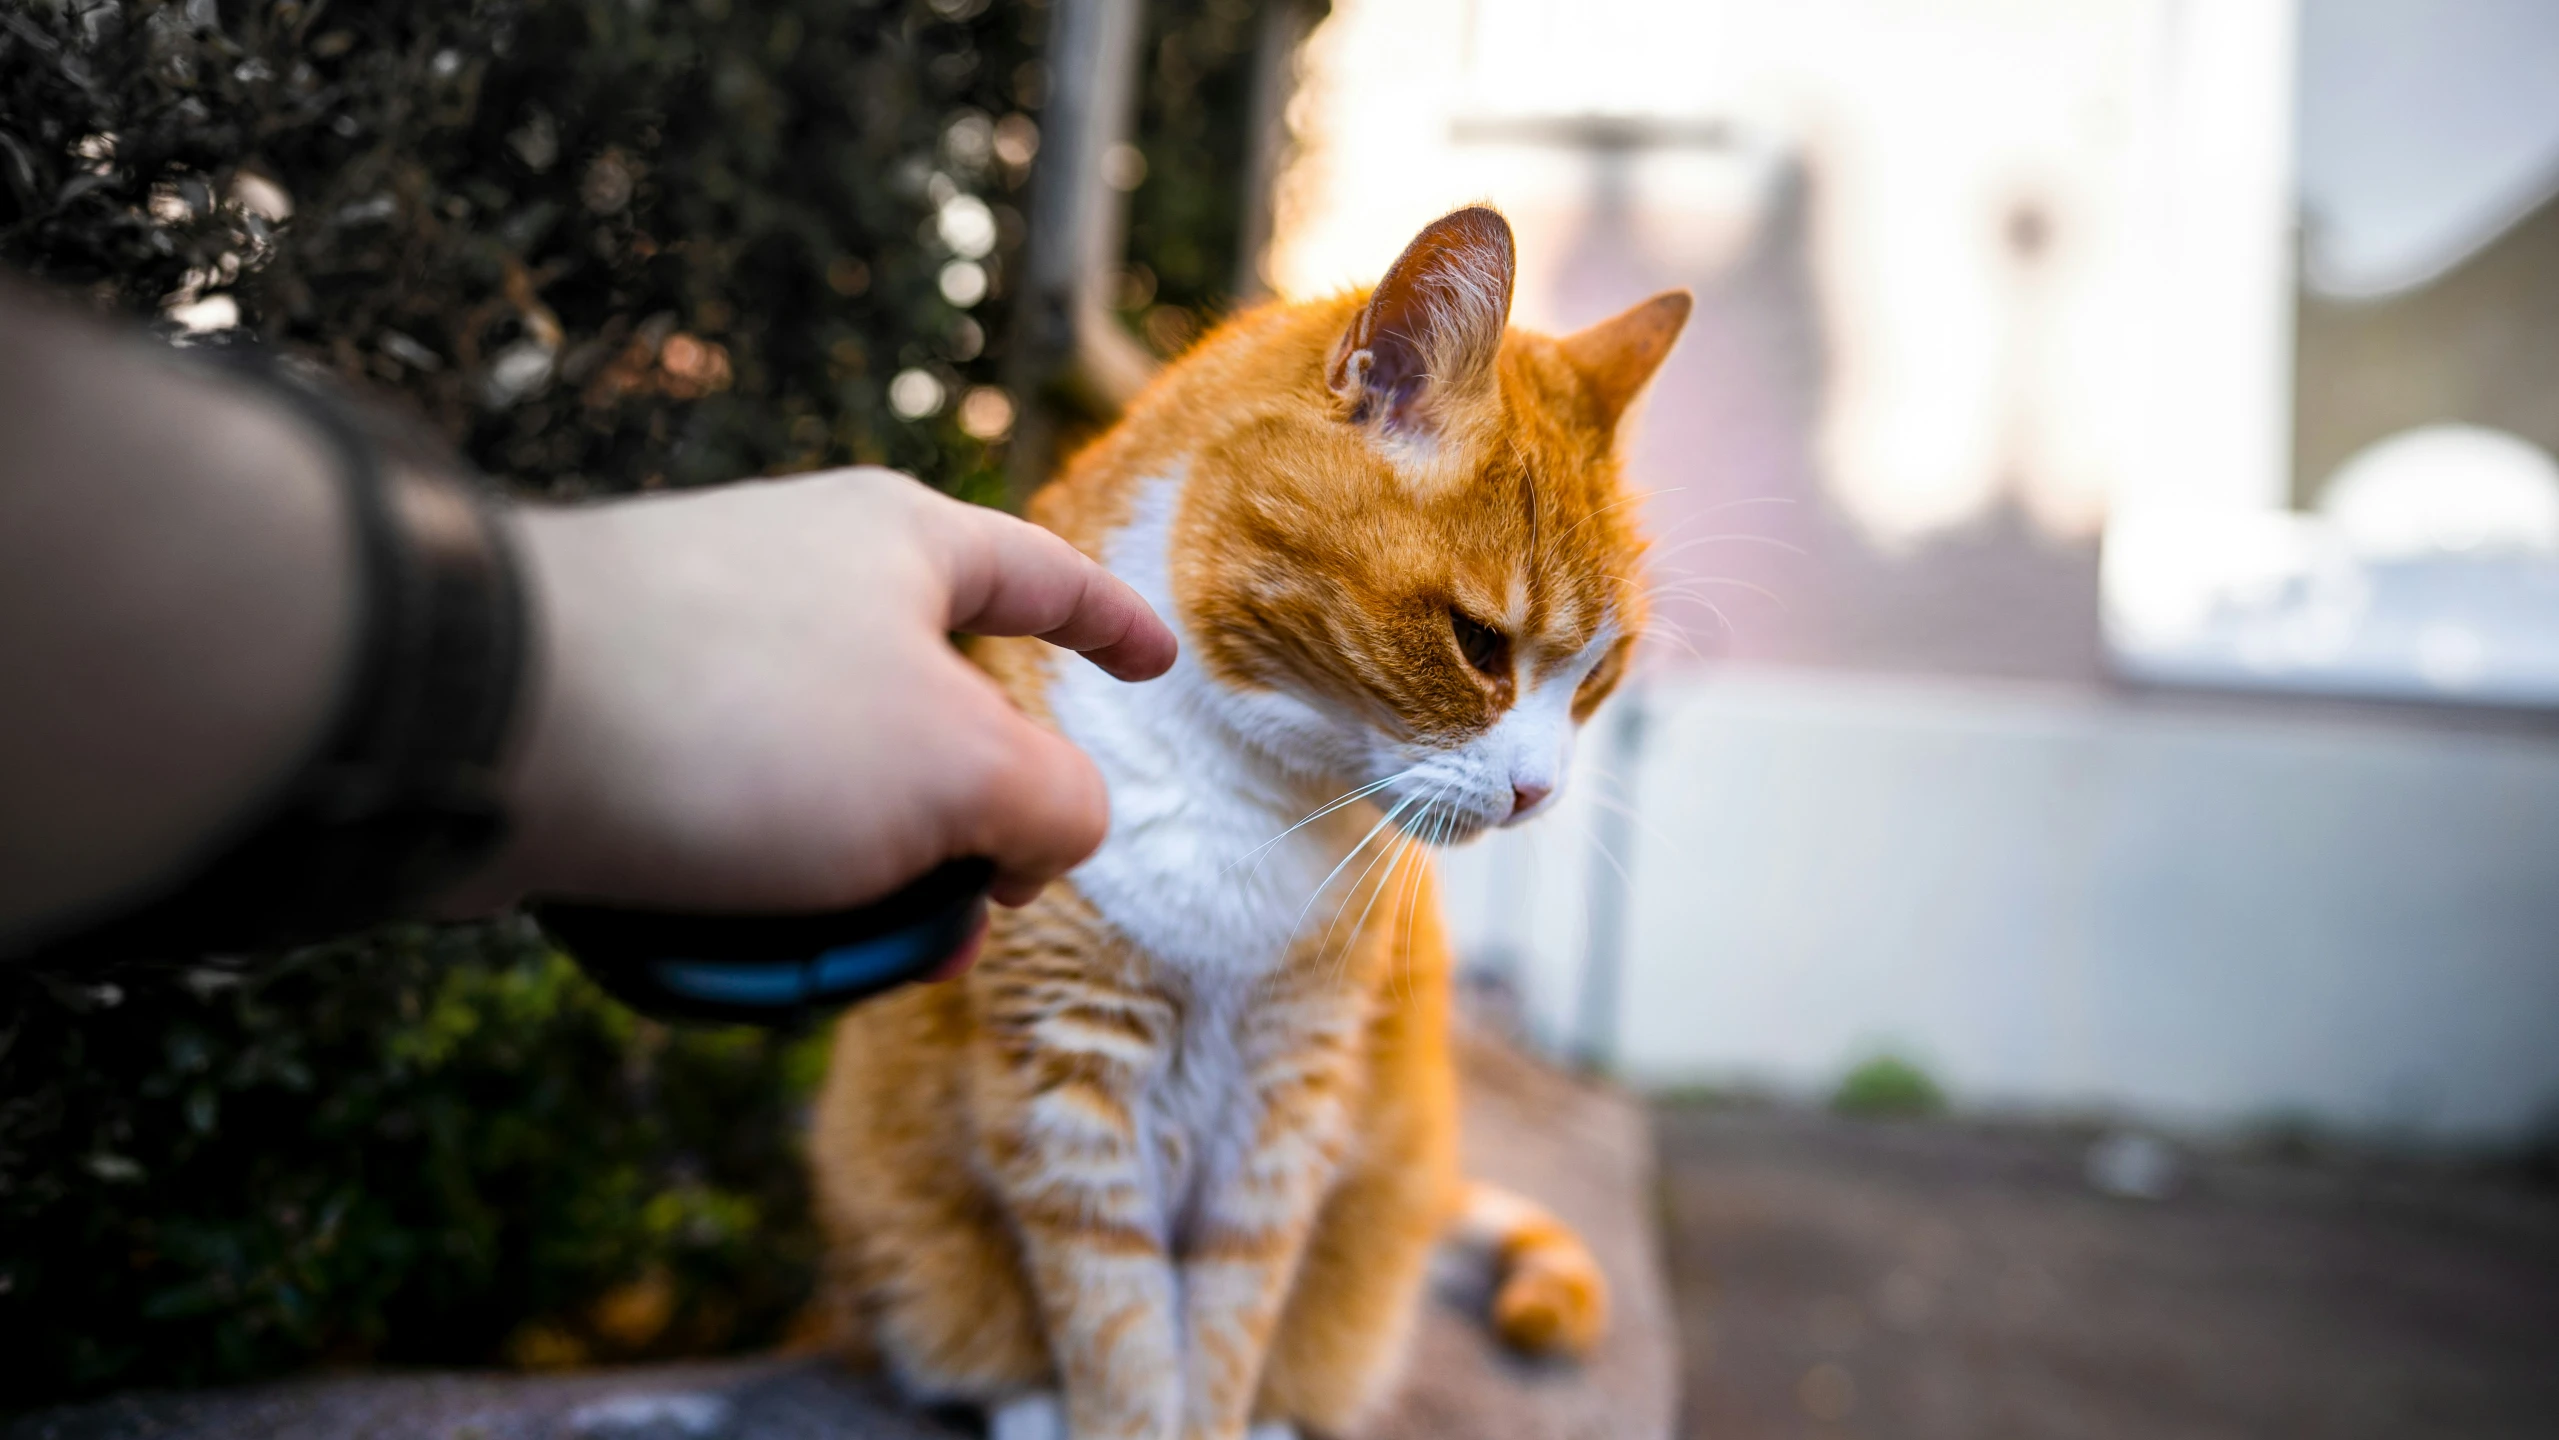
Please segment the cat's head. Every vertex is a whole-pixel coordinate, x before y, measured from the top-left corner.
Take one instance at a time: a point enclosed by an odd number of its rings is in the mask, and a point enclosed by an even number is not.
[[[1691,308],[1686,292],[1670,292],[1560,339],[1507,328],[1515,265],[1510,226],[1493,210],[1468,207],[1424,228],[1372,292],[1293,308],[1241,326],[1237,343],[1197,357],[1244,418],[1189,458],[1195,480],[1172,555],[1194,652],[1234,699],[1237,717],[1261,747],[1322,781],[1348,787],[1382,782],[1374,798],[1410,833],[1451,841],[1538,811],[1565,780],[1576,732],[1619,681],[1646,617],[1637,495],[1623,486],[1616,449],[1618,425],[1677,337]]]

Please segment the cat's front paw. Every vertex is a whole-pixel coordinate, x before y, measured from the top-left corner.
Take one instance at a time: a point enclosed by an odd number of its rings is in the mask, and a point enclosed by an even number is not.
[[[1069,1433],[1065,1409],[1060,1396],[1042,1391],[1007,1402],[989,1415],[988,1440],[1068,1440]]]
[[[1298,1440],[1298,1433],[1293,1425],[1286,1421],[1273,1420],[1263,1422],[1252,1427],[1245,1440]]]

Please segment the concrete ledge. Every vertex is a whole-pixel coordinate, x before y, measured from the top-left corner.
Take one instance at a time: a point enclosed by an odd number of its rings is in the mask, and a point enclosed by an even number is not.
[[[1531,1364],[1501,1351],[1481,1322],[1486,1275],[1481,1257],[1445,1253],[1403,1392],[1353,1440],[1669,1440],[1675,1416],[1678,1356],[1655,1219],[1652,1140],[1643,1113],[1627,1096],[1566,1077],[1498,1043],[1472,1036],[1460,1040],[1466,1099],[1466,1152],[1471,1172],[1542,1201],[1580,1230],[1608,1274],[1614,1307],[1611,1334],[1586,1365]],[[976,1432],[969,1417],[919,1415],[900,1406],[881,1383],[816,1358],[770,1356],[551,1376],[486,1373],[374,1374],[317,1378],[205,1393],[138,1393],[24,1417],[0,1426],[0,1440],[672,1440],[965,1440]]]
[[[1403,1390],[1356,1440],[1667,1440],[1677,1422],[1679,1351],[1658,1229],[1653,1142],[1645,1112],[1623,1093],[1568,1077],[1505,1044],[1461,1031],[1459,1051],[1465,1107],[1464,1153],[1469,1173],[1545,1203],[1582,1235],[1610,1281],[1611,1327],[1597,1352],[1582,1364],[1526,1362],[1492,1341],[1484,1323],[1489,1276],[1481,1260],[1443,1247],[1436,1295],[1418,1336]]]

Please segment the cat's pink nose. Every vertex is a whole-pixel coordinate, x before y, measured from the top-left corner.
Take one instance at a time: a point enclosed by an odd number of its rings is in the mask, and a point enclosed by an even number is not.
[[[1514,817],[1525,814],[1552,793],[1552,786],[1547,784],[1515,781],[1512,788],[1514,801],[1511,813]]]

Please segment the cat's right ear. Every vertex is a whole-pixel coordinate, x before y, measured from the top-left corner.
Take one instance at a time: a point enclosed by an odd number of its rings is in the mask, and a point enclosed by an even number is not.
[[[1423,229],[1379,282],[1367,304],[1337,342],[1327,372],[1328,387],[1350,423],[1375,425],[1400,438],[1431,441],[1471,406],[1488,400],[1493,390],[1495,362],[1510,306],[1516,269],[1512,232],[1504,218],[1488,207],[1473,206],[1450,213]]]

